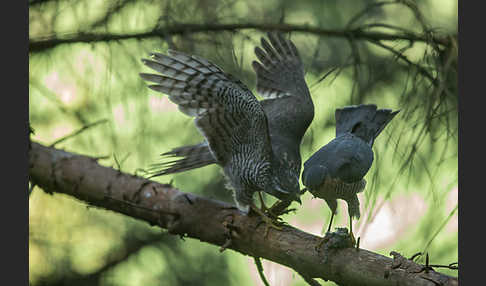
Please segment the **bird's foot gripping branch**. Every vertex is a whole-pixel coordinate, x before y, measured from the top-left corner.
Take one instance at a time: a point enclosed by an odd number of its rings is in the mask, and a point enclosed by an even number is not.
[[[345,248],[353,248],[355,245],[351,235],[348,232],[347,228],[336,228],[336,232],[326,232],[325,236],[321,240],[316,247],[316,251],[322,252],[323,259],[322,262],[327,264],[328,256],[331,251]]]
[[[259,217],[245,215],[230,204],[179,191],[168,184],[162,184],[129,174],[124,173],[110,167],[101,166],[96,159],[31,142],[29,153],[29,179],[44,190],[48,189],[55,193],[63,193],[79,199],[91,205],[118,212],[168,230],[172,234],[181,235],[199,240],[216,246],[234,250],[242,254],[269,260],[286,266],[298,272],[306,281],[314,283],[313,278],[327,279],[343,285],[416,285],[420,286],[449,285],[458,285],[457,278],[445,275],[430,269],[415,273],[408,271],[412,265],[421,266],[413,261],[398,264],[397,260],[363,249],[332,247],[340,246],[341,240],[330,240],[331,244],[316,251],[316,247],[322,238],[305,232],[289,225],[283,225],[281,230],[270,229],[266,238],[264,225],[259,223]]]

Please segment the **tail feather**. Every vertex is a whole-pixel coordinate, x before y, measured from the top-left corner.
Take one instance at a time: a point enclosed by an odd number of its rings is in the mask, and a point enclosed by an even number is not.
[[[349,216],[355,218],[355,219],[359,219],[360,217],[360,204],[358,199],[356,195],[353,196],[353,197],[348,200],[347,199],[348,212]]]
[[[352,133],[359,137],[372,146],[376,138],[386,126],[394,117],[399,111],[393,111],[390,109],[378,109],[375,104],[363,104],[359,105],[347,106],[336,110],[335,114],[336,122],[336,137],[345,133]]]
[[[153,177],[182,172],[194,169],[199,168],[212,164],[217,163],[208,146],[206,142],[204,142],[199,144],[175,148],[161,155],[165,158],[180,157],[180,159],[154,164],[149,172],[151,178]]]
[[[391,112],[393,111],[390,109],[379,109],[375,114],[375,116],[370,124],[371,124],[371,129],[375,131],[374,135],[373,140],[378,136],[389,122],[400,112],[399,110]]]

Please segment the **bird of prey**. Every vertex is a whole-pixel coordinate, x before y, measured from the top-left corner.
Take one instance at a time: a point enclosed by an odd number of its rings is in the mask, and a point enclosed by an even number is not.
[[[337,199],[341,199],[347,202],[350,226],[350,234],[353,241],[355,241],[352,231],[352,217],[359,219],[360,215],[358,193],[364,190],[366,183],[364,178],[372,164],[374,155],[372,149],[374,140],[399,111],[393,111],[389,109],[379,109],[373,104],[346,106],[335,111],[336,127],[336,137],[312,155],[304,164],[304,170],[302,174],[302,181],[306,188],[316,197],[324,199],[331,210],[331,217],[327,231],[331,229],[332,220],[337,211]]]
[[[265,113],[271,145],[270,165],[273,175],[285,191],[273,192],[267,188],[262,190],[288,202],[293,199],[299,201],[300,194],[299,181],[301,166],[300,143],[314,116],[314,106],[304,78],[304,71],[302,61],[294,44],[278,33],[268,33],[269,42],[262,36],[261,41],[261,47],[255,47],[255,53],[259,61],[253,61],[252,66],[257,76],[257,91],[264,99],[259,102]],[[155,165],[154,176],[177,173],[216,163],[225,166],[217,158],[218,154],[212,153],[210,145],[206,139],[203,143],[175,148],[163,154],[166,158],[177,157],[179,159]],[[242,108],[241,112],[251,120],[255,111]],[[244,134],[253,137],[258,136],[250,130]],[[219,139],[215,138],[213,144],[220,144]],[[243,172],[243,170],[236,169],[232,172]],[[230,150],[236,146],[229,145]],[[262,207],[266,209],[261,198]],[[225,124],[223,117],[220,123]],[[264,141],[263,137],[257,139]]]
[[[276,34],[269,34],[271,45],[262,38],[263,50],[259,48],[254,49],[262,65],[254,61],[253,66],[257,73],[257,89],[266,99],[260,102],[243,83],[207,60],[175,51],[169,51],[169,55],[151,53],[152,59],[142,59],[144,64],[163,75],[141,73],[142,79],[156,83],[149,88],[169,95],[169,99],[178,105],[180,111],[195,118],[195,124],[205,138],[203,142],[195,145],[176,148],[162,155],[183,157],[166,165],[161,164],[162,169],[153,174],[157,176],[185,171],[215,163],[221,166],[230,186],[234,192],[234,197],[237,207],[247,215],[251,208],[264,217],[263,212],[255,207],[252,198],[254,192],[265,192],[285,201],[300,201],[299,175],[301,162],[300,155],[300,142],[314,115],[314,109],[309,92],[304,80],[304,74],[299,55],[293,43]]]

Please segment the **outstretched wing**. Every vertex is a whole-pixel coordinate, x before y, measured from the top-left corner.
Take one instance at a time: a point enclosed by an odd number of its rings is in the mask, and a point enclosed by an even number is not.
[[[246,145],[253,144],[258,141],[261,148],[255,152],[271,152],[266,116],[260,103],[243,83],[224,72],[217,66],[200,57],[187,55],[183,53],[169,50],[169,55],[157,53],[151,53],[152,59],[142,59],[143,63],[163,75],[140,73],[143,79],[156,84],[148,86],[154,90],[167,94],[170,100],[178,105],[180,111],[195,118],[195,124],[206,139],[210,150],[217,162],[223,165],[237,152]]]
[[[292,144],[300,144],[301,139],[314,117],[314,107],[309,90],[305,81],[303,65],[298,52],[295,46],[290,40],[286,39],[279,33],[268,33],[269,43],[265,38],[261,38],[261,47],[255,47],[255,53],[260,62],[254,61],[252,64],[257,76],[257,91],[265,98],[262,103],[269,122],[271,136],[282,137],[278,140],[289,140],[293,142]]]
[[[279,33],[268,33],[269,44],[265,38],[261,38],[261,47],[255,47],[255,54],[260,62],[253,61],[252,65],[257,75],[257,90],[261,96],[267,99],[284,97],[285,96],[296,96],[305,97],[310,95],[309,91],[304,79],[304,71],[302,62],[297,49],[291,41],[286,39]]]
[[[314,106],[304,76],[304,71],[302,62],[296,47],[293,42],[285,38],[279,33],[267,33],[268,41],[261,37],[261,47],[255,47],[255,53],[259,61],[254,61],[252,65],[257,77],[257,91],[265,98],[261,102],[267,116],[273,151],[283,160],[285,168],[289,168],[300,174],[301,163],[300,148],[301,140],[312,121],[314,116]]]

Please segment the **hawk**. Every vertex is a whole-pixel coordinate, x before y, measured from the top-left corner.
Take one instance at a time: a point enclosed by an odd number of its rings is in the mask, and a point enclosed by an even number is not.
[[[330,231],[333,218],[337,210],[337,198],[347,202],[350,221],[350,232],[353,242],[354,238],[352,231],[352,218],[360,219],[359,201],[356,193],[362,192],[366,186],[366,182],[364,178],[371,166],[374,158],[372,147],[375,139],[399,111],[393,111],[389,109],[379,109],[373,104],[346,106],[335,111],[336,127],[336,137],[312,155],[304,164],[304,170],[302,174],[302,180],[307,189],[316,197],[324,199],[331,210],[331,217],[327,231]]]
[[[262,36],[261,41],[262,48],[255,46],[255,53],[259,61],[253,61],[252,65],[257,77],[257,91],[264,99],[258,102],[258,106],[255,110],[241,107],[240,113],[248,117],[248,121],[252,121],[256,109],[258,109],[257,116],[261,106],[267,122],[259,127],[260,136],[252,130],[245,130],[245,136],[253,137],[257,144],[268,144],[266,140],[267,132],[270,140],[270,153],[268,158],[273,175],[283,190],[277,192],[268,188],[262,190],[284,201],[294,200],[300,202],[300,193],[299,180],[302,163],[300,153],[300,145],[303,137],[314,117],[314,107],[310,93],[304,78],[304,70],[302,62],[296,47],[291,41],[286,39],[280,33],[268,33],[269,42]],[[208,139],[203,142],[195,145],[178,147],[162,154],[165,158],[175,157],[179,159],[155,165],[156,171],[153,176],[157,176],[182,172],[214,164],[225,165],[218,157]],[[232,171],[234,176],[247,171],[242,168],[234,168]],[[233,128],[225,123],[224,116],[217,122],[229,129]],[[248,93],[247,89],[238,83],[238,91],[228,90],[238,93],[244,90]],[[237,148],[239,141],[228,144],[229,149]],[[244,160],[255,160],[251,154],[244,154]],[[213,144],[221,144],[219,138],[213,138]],[[243,205],[237,200],[238,205]],[[236,105],[230,107],[235,109]]]
[[[195,124],[205,138],[203,142],[194,145],[175,148],[161,155],[168,157],[180,157],[177,160],[158,164],[153,176],[157,176],[181,172],[213,164],[220,165],[233,191],[237,207],[244,213],[248,213],[251,208],[260,213],[254,206],[252,199],[254,192],[265,192],[284,201],[300,201],[299,179],[301,166],[300,145],[303,136],[314,116],[314,107],[304,77],[303,65],[295,45],[280,34],[268,33],[269,41],[261,39],[262,48],[255,48],[255,52],[261,63],[254,61],[252,65],[257,75],[257,90],[265,100],[259,101],[243,83],[207,60],[170,50],[168,55],[152,53],[152,59],[142,59],[144,64],[163,75],[140,73],[143,79],[154,83],[150,88],[169,95],[169,99],[178,105],[180,111],[195,118]]]

